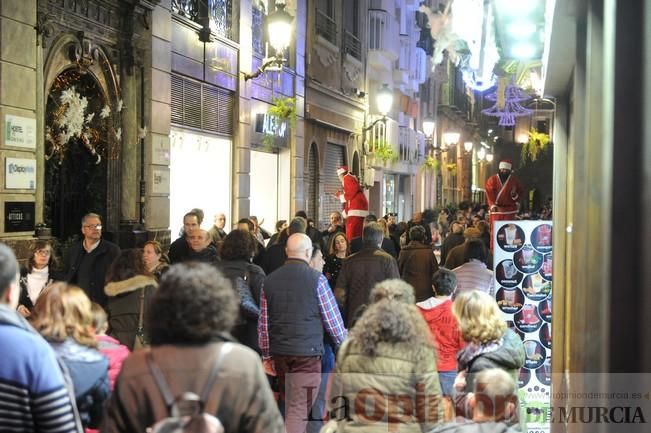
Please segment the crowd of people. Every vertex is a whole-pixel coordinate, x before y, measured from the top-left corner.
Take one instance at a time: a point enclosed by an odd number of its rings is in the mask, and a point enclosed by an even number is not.
[[[104,432],[141,432],[172,417],[183,419],[188,391],[202,402],[199,411],[218,419],[225,431],[260,432],[508,431],[520,428],[515,380],[525,358],[521,340],[506,325],[495,302],[487,224],[483,208],[469,206],[454,213],[417,213],[409,222],[398,223],[393,213],[379,219],[371,213],[362,218],[361,236],[348,237],[342,214],[332,212],[329,225],[320,231],[302,210],[289,221],[279,221],[273,237],[264,231],[255,217],[240,219],[227,234],[225,215],[217,214],[207,231],[202,210],[194,209],[184,215],[182,232],[166,253],[157,241],[148,241],[142,248],[122,249],[102,237],[101,215],[87,214],[81,221],[82,240],[71,246],[61,266],[50,241],[36,240],[25,268],[19,270],[13,251],[0,244],[0,345],[9,349],[0,372],[0,407],[12,406],[0,412],[0,431],[76,432],[98,428]],[[364,394],[369,387],[375,390],[373,395]]]

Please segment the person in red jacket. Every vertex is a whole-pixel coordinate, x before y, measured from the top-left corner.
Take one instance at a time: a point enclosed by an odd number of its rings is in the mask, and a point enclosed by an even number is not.
[[[488,179],[485,184],[486,197],[489,207],[490,212],[489,216],[490,228],[492,232],[495,221],[510,220],[514,220],[518,212],[520,198],[523,194],[524,190],[518,178],[512,175],[512,162],[509,160],[501,160],[498,167],[499,172]],[[490,248],[493,249],[493,236],[491,236]]]
[[[358,180],[353,174],[349,172],[347,166],[342,166],[337,169],[337,173],[341,182],[343,187],[343,191],[337,191],[336,195],[345,206],[342,214],[346,220],[346,235],[349,242],[353,239],[362,236],[364,218],[369,214],[368,209],[368,201]]]
[[[452,312],[452,304],[451,296],[457,285],[456,275],[448,269],[440,268],[432,277],[433,296],[416,304],[426,321],[432,333],[438,354],[437,367],[443,396],[453,396],[453,386],[457,373],[457,352],[463,348],[465,344],[456,319]]]

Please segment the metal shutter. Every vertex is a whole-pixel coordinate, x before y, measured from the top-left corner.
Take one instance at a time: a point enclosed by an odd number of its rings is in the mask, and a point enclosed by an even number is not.
[[[335,191],[342,190],[342,186],[336,172],[337,168],[345,164],[345,146],[328,143],[326,147],[326,159],[323,177],[324,191],[321,197],[321,201],[323,213],[320,217],[320,226],[329,225],[329,214],[336,211],[342,211],[343,206],[339,200],[334,195]]]
[[[234,93],[228,90],[171,74],[171,120],[173,124],[203,130],[210,132],[228,135],[233,135],[233,127]]]
[[[319,220],[319,211],[318,207],[319,201],[318,191],[319,187],[319,169],[317,149],[316,144],[313,143],[310,147],[308,158],[308,185],[307,189],[308,193],[307,202],[307,209],[306,209],[308,216],[318,222]]]

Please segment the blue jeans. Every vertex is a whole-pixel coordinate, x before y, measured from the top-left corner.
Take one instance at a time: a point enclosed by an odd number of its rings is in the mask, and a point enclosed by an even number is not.
[[[438,374],[441,387],[442,395],[445,395],[453,397],[454,391],[454,382],[457,375],[457,371],[439,371]]]
[[[325,394],[329,379],[329,375],[334,369],[335,360],[334,349],[331,345],[326,342],[324,345],[324,353],[322,357],[321,373],[321,382],[319,388],[317,397],[312,407],[307,425],[306,433],[318,433],[321,429],[323,427],[325,415]]]

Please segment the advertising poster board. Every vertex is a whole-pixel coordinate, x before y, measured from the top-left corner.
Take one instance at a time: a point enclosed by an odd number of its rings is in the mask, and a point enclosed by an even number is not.
[[[551,404],[552,296],[552,221],[524,221],[496,221],[493,228],[494,254],[493,258],[496,300],[509,327],[515,331],[523,341],[525,352],[525,364],[520,372],[518,384],[527,422],[527,433],[546,433],[550,431],[549,423],[538,422],[547,418],[541,415],[549,413]]]

